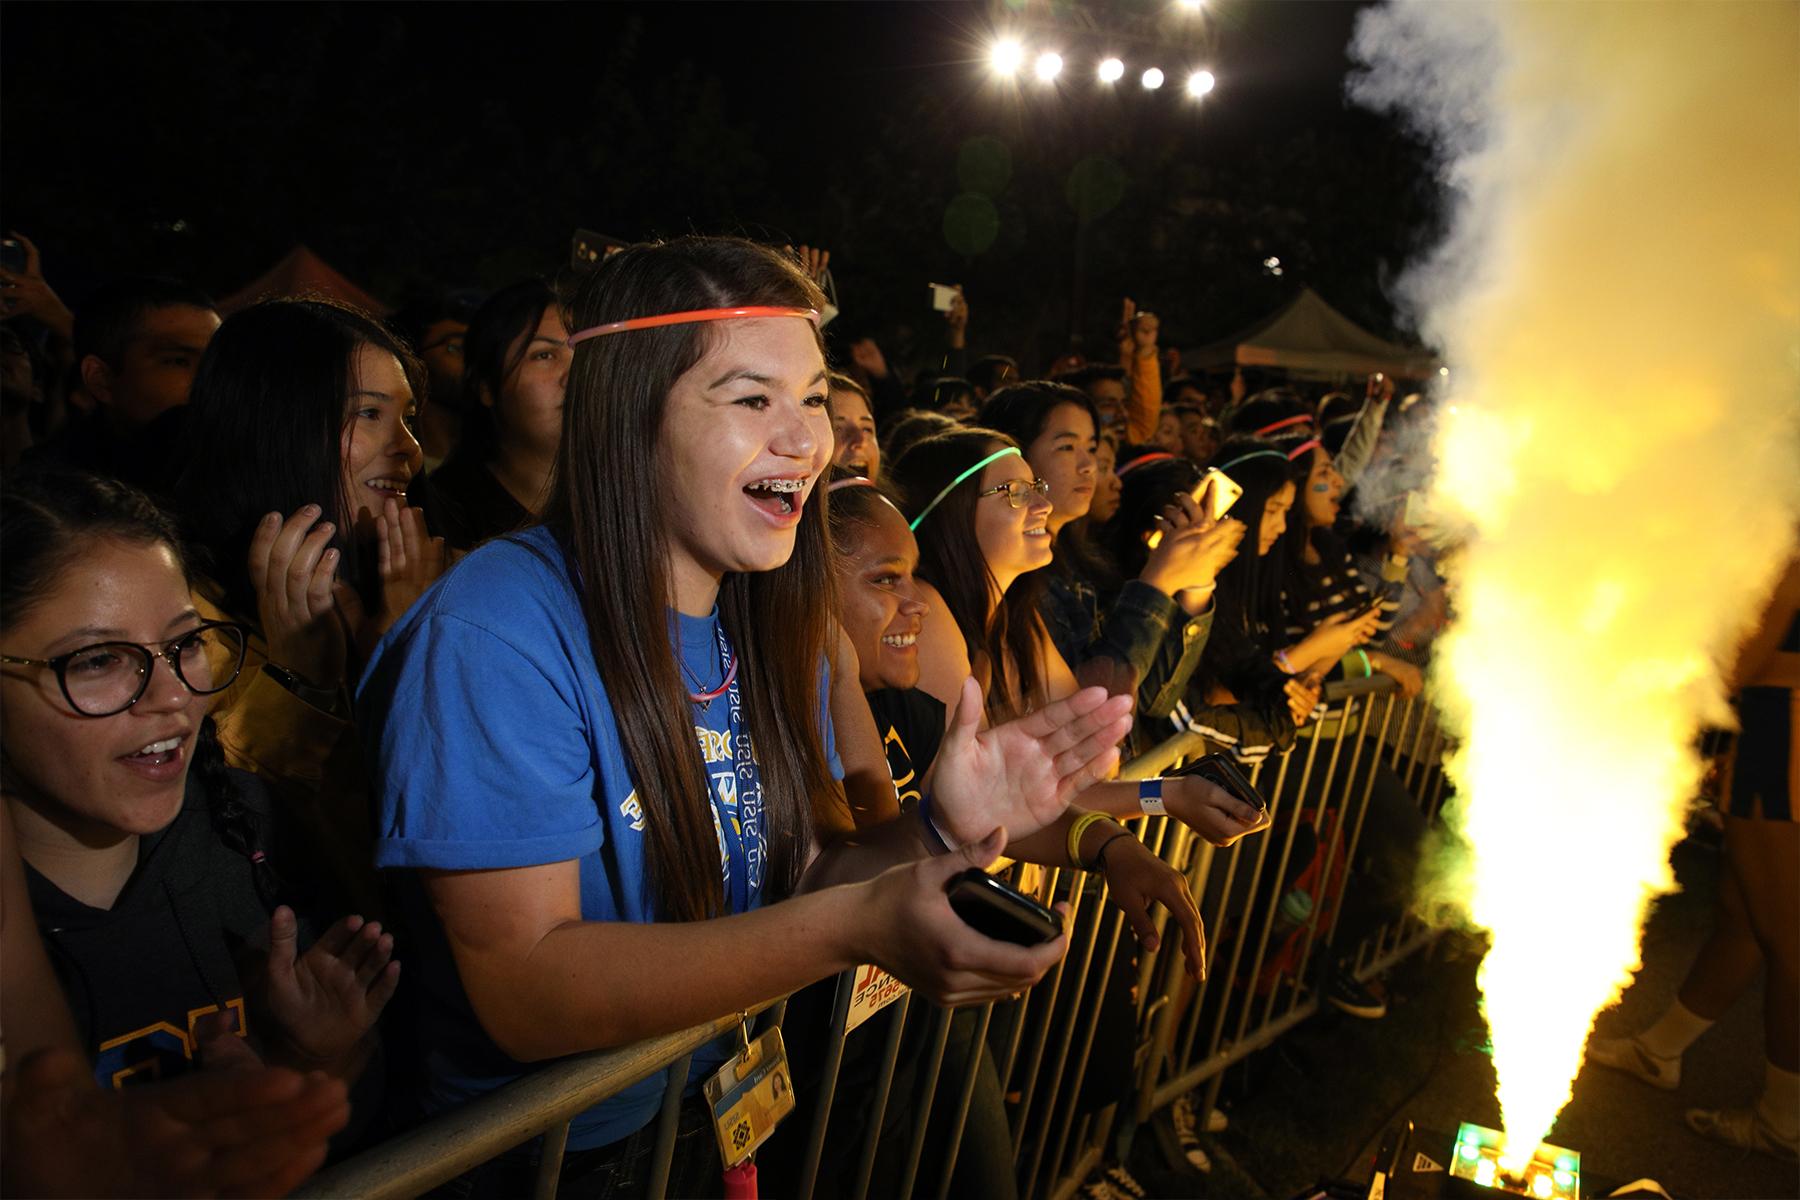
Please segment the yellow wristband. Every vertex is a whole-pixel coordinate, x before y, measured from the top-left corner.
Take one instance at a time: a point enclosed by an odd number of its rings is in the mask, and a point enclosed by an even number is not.
[[[1107,814],[1099,812],[1085,812],[1069,827],[1067,846],[1069,859],[1074,866],[1083,869],[1088,869],[1088,864],[1084,863],[1079,854],[1079,843],[1087,828],[1098,822],[1112,819]]]

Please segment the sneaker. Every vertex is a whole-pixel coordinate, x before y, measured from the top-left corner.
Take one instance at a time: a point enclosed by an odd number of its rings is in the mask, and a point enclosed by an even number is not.
[[[1148,1192],[1121,1162],[1106,1169],[1103,1180],[1110,1185],[1116,1195],[1137,1200],[1145,1200]]]
[[[1689,1109],[1685,1115],[1687,1125],[1701,1136],[1737,1147],[1766,1154],[1788,1163],[1800,1162],[1800,1146],[1794,1138],[1785,1139],[1772,1127],[1768,1125],[1753,1108],[1715,1110]]]
[[[1367,985],[1356,979],[1348,964],[1338,964],[1332,971],[1325,989],[1325,1000],[1343,1013],[1363,1019],[1376,1020],[1385,1017],[1388,1011],[1385,1001]]]
[[[1174,1131],[1184,1158],[1195,1170],[1204,1173],[1210,1172],[1212,1165],[1209,1155],[1199,1144],[1197,1106],[1192,1094],[1184,1094],[1176,1099],[1170,1108],[1170,1116]],[[1221,1116],[1220,1128],[1224,1128],[1222,1116],[1214,1110],[1208,1114],[1208,1132],[1216,1132],[1212,1125],[1211,1117]]]
[[[1681,1056],[1666,1058],[1652,1054],[1636,1036],[1625,1038],[1589,1038],[1585,1060],[1629,1074],[1660,1090],[1673,1090],[1679,1086],[1681,1075]]]

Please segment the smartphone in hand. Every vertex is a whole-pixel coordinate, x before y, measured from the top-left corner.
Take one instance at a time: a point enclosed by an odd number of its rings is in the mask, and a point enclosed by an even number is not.
[[[1062,923],[1055,912],[1013,888],[1002,880],[977,868],[971,868],[953,877],[946,886],[951,907],[964,922],[986,937],[1023,946],[1033,946],[1052,940],[1062,932]]]
[[[1228,755],[1214,752],[1168,773],[1173,776],[1194,775],[1212,783],[1262,814],[1268,811],[1267,803],[1254,786]]]
[[[1243,493],[1243,488],[1217,468],[1207,471],[1197,483],[1189,494],[1203,512],[1215,523],[1225,516]],[[1152,532],[1146,546],[1153,551],[1162,543],[1163,531],[1157,530]]]

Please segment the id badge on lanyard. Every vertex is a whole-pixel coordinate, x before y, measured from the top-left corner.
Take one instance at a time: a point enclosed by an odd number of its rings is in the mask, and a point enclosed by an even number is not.
[[[749,1039],[747,1018],[739,1025],[738,1052],[705,1083],[704,1092],[713,1120],[723,1163],[728,1171],[746,1162],[795,1106],[792,1080],[779,1027],[773,1027],[754,1040]]]

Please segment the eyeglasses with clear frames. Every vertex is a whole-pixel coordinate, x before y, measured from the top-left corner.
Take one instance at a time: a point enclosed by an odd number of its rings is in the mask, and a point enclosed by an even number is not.
[[[980,491],[977,495],[978,499],[992,495],[1005,494],[1010,507],[1016,509],[1026,506],[1032,493],[1045,497],[1049,496],[1050,486],[1047,480],[1039,478],[1030,482],[1014,479],[1004,484]]]
[[[208,622],[160,647],[121,641],[95,643],[46,660],[0,654],[0,663],[52,669],[63,695],[77,714],[93,717],[112,716],[135,705],[148,688],[156,658],[164,659],[178,680],[194,695],[212,695],[229,687],[240,673],[246,653],[246,628],[231,622]]]

